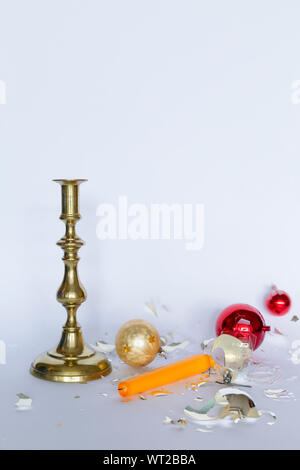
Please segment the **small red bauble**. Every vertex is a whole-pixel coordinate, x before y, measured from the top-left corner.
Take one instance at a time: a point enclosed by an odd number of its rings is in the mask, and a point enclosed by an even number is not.
[[[280,316],[285,314],[290,310],[291,304],[291,300],[289,296],[286,292],[277,289],[276,286],[272,286],[272,291],[267,297],[265,302],[268,309],[273,315]]]
[[[224,309],[217,319],[216,326],[216,333],[218,337],[221,334],[228,334],[250,344],[253,350],[258,348],[263,341],[266,331],[270,331],[270,327],[266,325],[263,317],[257,309],[247,304],[234,304]]]

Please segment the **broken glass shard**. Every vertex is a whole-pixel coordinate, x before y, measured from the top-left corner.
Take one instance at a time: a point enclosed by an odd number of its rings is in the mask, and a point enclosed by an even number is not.
[[[114,344],[110,344],[104,341],[97,341],[95,346],[93,347],[97,350],[104,353],[109,353],[115,350],[115,345]]]
[[[223,388],[216,393],[215,398],[217,404],[225,407],[220,413],[218,417],[222,419],[229,416],[233,419],[254,418],[259,418],[259,414],[251,397],[245,392],[241,390],[233,388]]]
[[[17,407],[21,409],[27,409],[31,407],[32,403],[32,399],[26,395],[22,393],[18,393],[17,395],[19,399],[17,403],[16,404]]]
[[[221,334],[214,342],[211,349],[211,353],[214,359],[218,364],[234,371],[238,370],[244,367],[245,361],[251,357],[252,351],[249,343],[245,343],[238,339],[230,335],[225,334]]]
[[[166,353],[168,353],[172,352],[177,349],[184,349],[188,346],[190,342],[187,339],[186,341],[174,343],[170,343],[170,344],[163,345],[161,349]]]

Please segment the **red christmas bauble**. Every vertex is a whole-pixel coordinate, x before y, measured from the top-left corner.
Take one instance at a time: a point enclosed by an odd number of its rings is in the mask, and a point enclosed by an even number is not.
[[[221,333],[231,335],[241,340],[241,341],[249,343],[253,350],[258,348],[263,341],[266,331],[270,331],[270,327],[265,325],[265,321],[261,313],[255,308],[246,304],[233,304],[223,310],[217,319],[216,326],[216,333],[218,337]]]
[[[290,310],[291,304],[291,300],[289,296],[285,291],[279,290],[274,286],[272,286],[272,292],[266,297],[266,301],[265,302],[268,309],[273,315],[280,316],[285,314]]]

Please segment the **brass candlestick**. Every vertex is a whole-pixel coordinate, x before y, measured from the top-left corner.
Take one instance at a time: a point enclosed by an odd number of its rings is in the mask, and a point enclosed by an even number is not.
[[[79,280],[77,272],[78,256],[78,250],[85,243],[76,235],[75,225],[81,217],[79,213],[79,184],[87,180],[80,179],[70,180],[53,180],[61,184],[62,196],[62,212],[60,218],[66,225],[66,233],[57,243],[64,251],[63,259],[65,267],[64,277],[62,283],[57,292],[57,300],[67,309],[67,321],[63,328],[62,336],[56,349],[42,354],[32,363],[30,371],[36,377],[47,380],[61,382],[85,383],[87,381],[97,379],[112,372],[110,364],[103,354],[97,352],[86,346],[83,340],[80,327],[76,319],[76,312],[81,303],[86,300],[86,292]]]

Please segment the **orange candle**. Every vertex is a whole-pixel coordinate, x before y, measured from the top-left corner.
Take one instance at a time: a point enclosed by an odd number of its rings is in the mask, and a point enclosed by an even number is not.
[[[119,383],[118,390],[121,396],[125,397],[136,394],[180,380],[203,373],[212,367],[216,364],[210,355],[202,354],[200,355],[195,355],[174,363],[153,370],[121,382]]]

